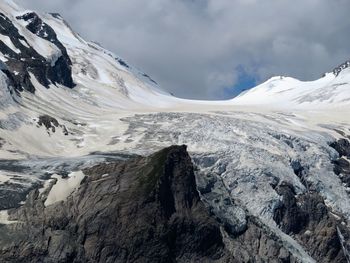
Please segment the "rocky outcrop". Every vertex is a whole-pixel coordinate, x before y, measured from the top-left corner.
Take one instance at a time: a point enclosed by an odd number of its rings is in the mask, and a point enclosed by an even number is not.
[[[215,217],[222,227],[225,239],[224,243],[230,252],[234,260],[231,262],[298,262],[298,260],[285,246],[282,239],[262,223],[260,219],[253,216],[236,201],[231,198],[227,188],[220,177],[215,175],[215,173],[202,173],[197,170],[197,179],[198,189],[201,195],[201,198],[208,208],[213,217]],[[205,158],[201,162],[212,162]]]
[[[72,73],[71,69],[72,63],[70,58],[64,45],[59,41],[55,32],[48,24],[44,23],[40,17],[34,12],[30,12],[16,18],[25,21],[28,23],[26,27],[28,30],[39,37],[48,41],[55,45],[61,52],[61,56],[58,57],[57,60],[52,63],[50,67],[47,68],[47,76],[51,83],[56,84],[56,83],[61,84],[67,87],[73,88],[75,85],[72,78]]]
[[[336,150],[339,154],[340,157],[345,157],[350,158],[350,144],[349,140],[343,138],[331,143],[330,146]]]
[[[50,131],[54,133],[55,133],[57,128],[61,128],[64,135],[69,135],[69,133],[65,125],[60,124],[56,119],[48,115],[40,115],[37,123],[39,127],[44,126],[49,134],[50,134]]]
[[[4,62],[5,68],[1,69],[7,76],[11,84],[17,92],[25,90],[35,93],[35,88],[30,77],[31,72],[41,84],[48,88],[50,84],[60,84],[70,88],[74,87],[72,76],[71,65],[72,64],[65,48],[58,39],[53,29],[42,21],[35,13],[28,13],[22,16],[17,17],[18,20],[24,20],[27,24],[26,29],[32,33],[52,43],[57,48],[58,52],[55,57],[47,58],[37,52],[30,44],[23,35],[21,35],[18,29],[8,17],[0,12],[0,34],[9,38],[13,45],[17,50],[17,52],[8,46],[4,42],[0,40],[0,50],[6,59]]]
[[[98,165],[84,170],[86,176],[81,183],[79,189],[64,201],[55,203],[45,208],[44,204],[50,188],[40,194],[38,190],[31,192],[25,205],[10,212],[10,220],[16,220],[14,224],[0,226],[0,261],[5,262],[264,262],[297,262],[291,253],[285,249],[280,239],[270,232],[255,218],[248,216],[245,222],[245,228],[234,234],[230,231],[226,232],[227,224],[216,215],[212,214],[207,206],[201,201],[196,185],[193,166],[185,146],[172,146],[145,158],[135,157],[126,161],[115,161]]]
[[[330,146],[334,148],[338,153],[339,154],[339,158],[333,161],[334,167],[334,173],[338,175],[343,184],[349,189],[348,192],[350,195],[350,144],[349,140],[345,139],[340,139],[337,141],[333,142]]]
[[[310,255],[319,262],[346,262],[345,255],[337,232],[337,228],[349,238],[350,232],[342,223],[345,219],[331,212],[325,204],[323,198],[317,193],[311,190],[304,194],[300,195],[296,195],[293,186],[285,183],[277,187],[276,190],[282,197],[282,204],[275,210],[274,219],[276,222],[285,233],[289,235],[293,235],[298,242],[303,245]]]
[[[282,182],[274,189],[281,197],[281,204],[275,209],[274,216],[274,220],[285,233],[294,237],[317,262],[349,262],[349,244],[350,232],[346,224],[347,219],[333,211],[326,203],[324,199],[316,190],[317,188],[305,180],[307,170],[298,162],[293,162],[292,167],[295,173],[307,189],[305,193],[297,195],[294,187],[290,184]],[[330,146],[338,152],[340,158],[333,160],[334,172],[346,187],[350,187],[350,163],[346,158],[350,158],[350,144],[348,139],[340,139],[331,143]]]
[[[347,61],[343,63],[337,67],[333,69],[333,74],[336,76],[338,76],[340,73],[341,72],[345,69],[349,67],[350,67],[350,61]]]
[[[48,207],[44,206],[44,197],[37,191],[32,192],[25,206],[11,213],[11,219],[21,222],[15,226],[4,226],[0,228],[0,258],[2,262],[230,262],[231,256],[225,247],[219,223],[211,217],[204,205],[200,200],[196,187],[192,164],[184,146],[175,146],[163,150],[147,158],[138,157],[131,160],[98,165],[84,171],[88,175],[82,182],[79,189],[64,202],[56,203]],[[11,235],[11,242],[7,239]]]
[[[281,263],[292,263],[301,262],[301,260],[296,257],[285,247],[281,238],[270,231],[261,223],[259,219],[252,217],[248,217],[247,222],[247,228],[245,232],[238,236],[225,239],[225,243],[234,257],[234,262],[240,262],[244,263],[249,262],[258,262]]]
[[[75,191],[63,201],[56,202],[46,207],[45,202],[55,182],[44,191],[33,190],[30,194],[24,206],[9,211],[13,224],[0,225],[0,262],[238,262],[301,262],[301,256],[296,256],[280,235],[276,234],[259,219],[251,215],[234,200],[230,200],[227,190],[220,180],[206,180],[207,186],[201,182],[198,193],[193,164],[184,146],[172,146],[147,157],[134,156],[127,160],[115,160],[84,169],[85,177]],[[318,262],[346,262],[347,241],[350,236],[347,228],[342,222],[344,218],[331,212],[319,194],[311,191],[302,195],[296,195],[292,185],[283,182],[276,186],[275,191],[282,196],[280,206],[276,208],[274,219],[281,229],[296,240],[306,252]],[[215,203],[220,208],[216,210]]]

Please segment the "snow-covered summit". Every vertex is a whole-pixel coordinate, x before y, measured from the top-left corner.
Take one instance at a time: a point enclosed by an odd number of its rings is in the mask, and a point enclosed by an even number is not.
[[[312,109],[314,110],[328,108],[350,108],[350,69],[347,68],[342,70],[339,74],[328,73],[318,80],[312,81],[302,81],[288,77],[275,77],[241,94],[232,100],[232,103],[236,105],[259,105],[268,106],[272,108],[289,109]]]
[[[0,60],[7,67],[6,74],[8,76],[10,85],[18,92],[25,90],[36,94],[40,97],[38,91],[43,87],[48,89],[54,86],[66,89],[76,88],[75,96],[80,98],[80,104],[88,103],[97,105],[103,108],[109,107],[121,109],[139,107],[144,104],[150,105],[167,103],[159,100],[158,95],[171,96],[159,88],[156,82],[146,74],[131,66],[124,60],[95,43],[86,41],[73,31],[59,14],[42,14],[29,10],[22,9],[11,0],[0,2]]]
[[[333,69],[333,74],[337,76],[338,76],[340,72],[341,72],[345,69],[350,67],[350,60],[349,60],[345,62]]]
[[[59,14],[40,14],[36,12],[23,9],[10,0],[0,2],[0,60],[6,68],[4,72],[8,79],[9,87],[17,92],[23,92],[21,97],[28,98],[30,105],[34,101],[38,101],[47,108],[54,106],[57,113],[71,107],[71,114],[77,113],[82,109],[97,111],[134,110],[182,109],[248,106],[255,106],[264,105],[272,108],[291,109],[316,109],[350,107],[350,71],[346,66],[350,63],[345,63],[319,80],[305,82],[287,77],[274,77],[228,101],[201,101],[178,99],[161,89],[155,81],[145,73],[132,66],[123,59],[93,42],[86,41],[75,32]],[[35,93],[33,97],[23,90]],[[52,89],[56,85],[60,90]]]

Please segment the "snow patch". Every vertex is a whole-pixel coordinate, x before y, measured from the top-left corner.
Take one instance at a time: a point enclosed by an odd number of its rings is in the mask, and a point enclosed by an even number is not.
[[[68,196],[72,194],[79,186],[81,182],[85,176],[83,172],[81,171],[77,171],[79,172],[73,172],[69,174],[68,178],[62,178],[61,176],[57,175],[51,177],[57,179],[57,181],[50,191],[44,205],[47,206],[51,205],[57,202],[66,200]]]
[[[0,184],[3,184],[9,181],[10,179],[7,175],[3,174],[0,173]]]
[[[26,48],[30,48],[30,47],[27,43],[27,42],[21,39],[19,39],[19,40],[23,46],[28,47]]]
[[[17,221],[10,221],[9,218],[8,212],[7,210],[4,210],[0,211],[0,226],[1,224],[3,225],[7,225],[17,223]]]
[[[17,48],[15,46],[10,38],[10,37],[0,34],[0,39],[2,42],[16,53],[18,54],[22,52]]]
[[[53,65],[55,64],[57,60],[62,54],[61,50],[55,45],[49,41],[39,37],[31,32],[27,29],[26,30],[27,21],[14,19],[13,22],[16,27],[21,35],[25,37],[25,38],[28,43],[26,46],[30,45],[34,50],[42,56],[49,62]]]

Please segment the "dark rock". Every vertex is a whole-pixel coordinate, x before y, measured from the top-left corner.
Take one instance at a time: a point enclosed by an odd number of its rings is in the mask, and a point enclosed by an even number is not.
[[[116,61],[122,66],[126,68],[130,68],[128,64],[123,60],[120,58],[116,58]]]
[[[51,16],[57,19],[62,19],[62,16],[58,13],[49,13]]]
[[[45,129],[55,128],[53,127],[58,127],[59,125],[58,121],[54,118],[50,116],[46,115],[43,115],[39,117],[38,124],[40,126],[44,125],[47,128]]]
[[[316,192],[310,191],[298,196],[296,195],[292,186],[288,184],[282,184],[275,189],[283,198],[281,205],[275,210],[274,219],[284,232],[288,234],[292,234],[296,239],[310,254],[314,258],[319,262],[346,262],[346,258],[341,245],[339,237],[337,233],[337,227],[341,228],[343,232],[349,235],[349,230],[341,224],[341,221],[329,211],[324,202],[323,198]]]
[[[49,132],[50,130],[54,133],[56,132],[56,128],[60,127],[61,128],[64,135],[69,135],[69,133],[66,127],[65,126],[60,124],[56,119],[48,115],[41,115],[43,116],[39,116],[39,119],[37,123],[40,126],[45,126],[45,127]]]
[[[308,216],[297,204],[297,200],[295,197],[295,193],[292,185],[287,184],[283,184],[279,186],[274,190],[279,194],[283,199],[281,204],[275,211],[274,215],[274,219],[278,225],[280,225],[283,231],[289,234],[292,233],[299,233],[303,229],[304,229],[307,224],[308,219],[307,216]]]
[[[293,256],[288,250],[283,247],[283,242],[273,233],[266,229],[262,223],[258,219],[253,217],[248,217],[248,228],[242,235],[238,236],[234,239],[226,240],[227,243],[231,245],[231,252],[234,257],[234,262],[269,262],[280,263],[285,262],[292,263],[301,262]]]
[[[350,67],[350,61],[347,61],[345,62],[333,69],[333,74],[336,76],[338,76],[340,73],[341,72],[345,69],[349,67]]]
[[[102,163],[84,170],[86,175],[75,192],[64,201],[45,207],[44,203],[49,189],[42,194],[35,190],[30,193],[24,206],[10,211],[10,219],[19,221],[13,225],[0,226],[0,262],[6,262],[233,262],[299,262],[284,245],[283,240],[262,223],[259,219],[247,214],[244,228],[233,235],[230,231],[226,231],[225,218],[221,221],[219,213],[211,213],[207,203],[201,200],[194,175],[194,168],[185,146],[172,146],[147,157],[135,156],[130,159]],[[279,182],[275,189],[284,198],[281,207],[276,210],[275,219],[284,231],[291,235],[319,262],[344,262],[344,255],[342,245],[347,247],[346,241],[341,242],[338,234],[340,230],[344,241],[349,239],[349,232],[327,209],[322,198],[314,192],[296,197],[293,186]],[[211,189],[215,192],[219,191],[215,182],[207,188],[202,189],[207,198]],[[228,196],[223,202],[237,206]]]
[[[35,13],[29,13],[16,18],[18,19],[22,19],[28,22],[27,29],[38,36],[51,42],[58,47],[62,54],[57,60],[54,65],[35,50],[19,32],[10,19],[5,16],[4,14],[0,13],[0,34],[7,36],[10,38],[13,44],[21,52],[19,53],[15,52],[0,40],[0,49],[9,61],[5,61],[6,69],[1,69],[7,76],[9,78],[10,84],[18,92],[25,90],[34,93],[35,89],[31,82],[29,73],[32,73],[41,84],[48,88],[50,84],[60,84],[70,88],[74,87],[72,76],[70,59],[65,48],[58,39],[53,29],[42,21]]]
[[[35,184],[29,187],[22,185],[18,179],[16,183],[9,182],[5,182],[0,189],[0,210],[5,210],[11,208],[17,208],[21,206],[20,203],[25,200],[29,192],[32,190],[38,186]]]
[[[349,158],[350,158],[350,144],[349,140],[345,139],[338,139],[340,140],[331,143],[330,146],[336,150],[339,153],[340,157],[345,156]]]
[[[342,158],[338,159],[333,162],[334,166],[334,170],[335,174],[337,174],[342,182],[343,183],[344,183],[346,187],[350,187],[350,162]]]
[[[21,16],[17,17],[17,19],[21,19],[30,23],[25,27],[34,34],[54,44],[61,51],[62,55],[55,63],[55,65],[47,68],[47,75],[49,80],[54,84],[58,83],[70,88],[72,88],[76,85],[73,82],[71,68],[72,63],[69,57],[66,49],[60,41],[59,41],[55,32],[50,26],[43,22],[39,16],[35,12],[31,12]]]
[[[155,84],[158,85],[158,83],[149,76],[149,75],[145,73],[141,74]]]
[[[338,175],[342,173],[345,174],[350,174],[350,165],[349,161],[346,160],[342,158],[333,161],[334,166],[334,172]]]
[[[205,206],[200,200],[196,187],[192,164],[184,146],[175,146],[163,150],[147,158],[138,157],[132,160],[101,164],[84,171],[90,176],[83,180],[78,191],[65,202],[57,203],[45,208],[38,192],[32,192],[25,206],[12,213],[11,218],[24,222],[14,228],[2,229],[3,233],[0,237],[0,259],[4,262],[187,262],[233,262],[224,244],[219,224],[209,214]],[[9,235],[13,241],[10,245],[5,241]]]
[[[334,169],[334,173],[338,175],[343,184],[345,184],[346,187],[350,187],[350,162],[342,157],[346,156],[344,157],[350,158],[350,144],[348,140],[344,139],[341,139],[332,143],[330,146],[334,148],[339,154],[340,158],[337,159],[333,161]]]

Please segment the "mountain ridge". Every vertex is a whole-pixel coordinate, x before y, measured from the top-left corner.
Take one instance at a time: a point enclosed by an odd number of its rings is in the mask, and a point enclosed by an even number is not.
[[[34,75],[41,85],[48,87],[56,83],[72,89],[76,84],[81,85],[86,89],[93,93],[92,85],[112,87],[120,92],[114,92],[114,97],[127,96],[132,102],[124,106],[128,108],[139,107],[167,108],[194,105],[200,105],[204,104],[222,106],[259,105],[267,104],[268,99],[275,95],[268,93],[264,94],[267,98],[260,98],[259,94],[252,98],[253,94],[249,94],[251,90],[263,89],[264,84],[269,83],[273,80],[279,78],[293,81],[290,83],[280,84],[281,88],[293,84],[294,79],[277,76],[245,92],[232,100],[222,101],[202,101],[178,99],[161,90],[153,79],[146,74],[137,70],[122,59],[92,42],[87,42],[71,29],[59,14],[45,14],[39,15],[35,12],[22,9],[10,1],[5,1],[2,8],[4,13],[13,16],[14,22],[12,31],[20,30],[21,35],[14,35],[10,40],[16,43],[14,48],[18,48],[22,55],[30,50],[30,59],[35,58],[34,61],[30,61],[23,65],[21,60],[27,58],[15,59],[16,53],[10,51],[13,63],[5,60],[9,54],[2,54],[4,62],[10,68],[6,72],[14,87],[20,90],[25,89],[33,93],[35,88],[30,79],[29,73]],[[288,102],[288,107],[299,108],[313,108],[332,107],[331,101],[335,99],[340,104],[348,107],[349,89],[341,88],[339,93],[333,94],[330,90],[335,89],[333,85],[348,84],[349,80],[345,75],[340,73],[347,69],[349,63],[345,62],[319,80],[313,81],[317,86],[322,79],[329,79],[324,84],[328,88],[323,90],[315,90],[311,83],[298,81],[299,89],[295,89],[300,98],[296,99],[293,94],[284,94],[284,100]],[[327,89],[328,93],[323,97],[310,95],[314,92],[324,93]],[[276,102],[281,98],[277,97],[273,102],[276,107],[283,107]],[[0,40],[3,45],[2,50],[12,50]],[[119,76],[122,71],[131,73],[126,76]],[[37,43],[32,41],[33,36],[38,36]],[[345,97],[343,102],[336,99],[340,96]],[[49,52],[52,48],[51,44],[58,50]],[[33,70],[38,66],[46,70]],[[81,79],[83,76],[88,79],[89,83]],[[118,99],[112,102],[118,107]],[[335,79],[330,78],[331,74],[335,75]],[[130,81],[135,78],[141,81]],[[339,75],[344,75],[340,81]],[[38,39],[46,40],[46,44],[42,41]],[[42,61],[35,65],[35,61]],[[303,90],[310,89],[308,93]],[[108,64],[109,68],[102,65]],[[20,39],[23,43],[14,39]],[[29,64],[30,71],[27,70]]]

